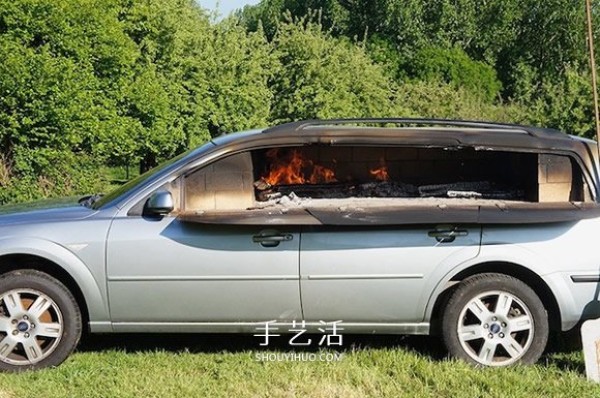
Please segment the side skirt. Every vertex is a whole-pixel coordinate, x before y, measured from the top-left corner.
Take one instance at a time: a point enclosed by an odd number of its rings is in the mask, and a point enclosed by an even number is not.
[[[167,323],[153,322],[114,322],[112,326],[112,331],[120,333],[259,333],[264,332],[265,322],[171,322]],[[425,322],[419,323],[351,323],[337,322],[337,329],[340,334],[392,334],[425,335],[430,334],[430,324]],[[270,328],[278,328],[277,330],[273,329],[273,333],[295,333],[289,329],[300,329],[301,322],[297,322],[294,327],[291,322],[277,322],[273,321],[268,323]],[[325,324],[318,322],[307,322],[301,327],[311,333],[320,333],[319,328],[325,328]],[[331,326],[331,321],[327,324]]]

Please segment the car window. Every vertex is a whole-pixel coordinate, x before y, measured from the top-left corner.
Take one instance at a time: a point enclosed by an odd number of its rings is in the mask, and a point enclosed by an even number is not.
[[[106,195],[104,195],[93,204],[93,209],[98,209],[117,198],[127,193],[127,192],[145,182],[155,175],[177,162],[192,152],[194,150],[189,150],[167,161],[129,181]]]

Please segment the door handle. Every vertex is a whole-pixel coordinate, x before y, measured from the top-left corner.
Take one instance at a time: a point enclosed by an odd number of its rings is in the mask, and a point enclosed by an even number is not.
[[[468,236],[468,231],[464,229],[460,229],[456,227],[453,228],[441,229],[432,230],[428,232],[428,236],[435,238],[437,242],[442,243],[450,243],[454,241],[457,237]]]
[[[283,234],[276,231],[263,231],[256,235],[254,235],[252,239],[254,243],[260,243],[264,247],[274,247],[278,246],[282,242],[289,241],[293,240],[293,235],[285,233]]]

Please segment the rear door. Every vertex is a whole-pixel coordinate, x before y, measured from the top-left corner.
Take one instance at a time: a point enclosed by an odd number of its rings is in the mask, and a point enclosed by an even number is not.
[[[301,237],[300,255],[301,291],[304,318],[309,321],[332,320],[373,323],[421,322],[430,292],[424,291],[425,286],[430,286],[430,279],[436,268],[453,266],[477,256],[480,244],[481,228],[477,226],[447,225],[443,226],[430,225],[387,228],[378,227],[364,228],[330,228],[322,227],[304,230]]]

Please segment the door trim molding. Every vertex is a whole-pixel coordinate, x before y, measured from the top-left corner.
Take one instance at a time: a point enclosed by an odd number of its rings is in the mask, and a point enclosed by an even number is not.
[[[115,276],[107,278],[109,282],[175,282],[196,281],[245,281],[277,280],[297,280],[299,279],[298,275],[212,275],[208,276],[204,275],[202,276]]]
[[[351,279],[355,280],[370,279],[423,279],[425,275],[421,274],[346,274],[342,275],[336,274],[331,275],[308,275],[302,279],[315,280],[342,280]]]

